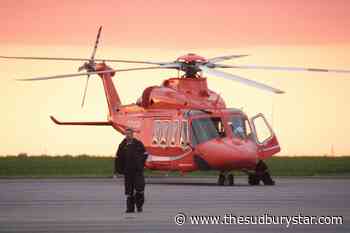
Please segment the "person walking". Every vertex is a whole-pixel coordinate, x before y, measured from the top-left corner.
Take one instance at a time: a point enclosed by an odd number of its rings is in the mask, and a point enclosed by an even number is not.
[[[129,128],[125,130],[125,138],[120,144],[117,151],[117,172],[124,175],[124,186],[126,198],[126,213],[131,213],[135,212],[135,204],[138,212],[142,212],[145,199],[144,193],[145,187],[144,169],[144,165],[148,155],[142,142],[133,137],[133,129]]]

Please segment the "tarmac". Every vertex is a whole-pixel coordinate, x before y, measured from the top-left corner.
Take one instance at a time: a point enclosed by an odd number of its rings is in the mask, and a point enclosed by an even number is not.
[[[122,178],[96,179],[91,178],[81,179],[0,179],[0,232],[128,232],[219,232],[309,232],[350,232],[350,179],[342,178],[275,178],[276,186],[248,186],[246,177],[239,177],[235,180],[236,186],[216,186],[216,178],[153,177],[147,179],[145,194],[146,200],[143,213],[125,214],[125,200],[123,182]],[[250,216],[268,216],[340,216],[343,224],[289,224],[251,224],[245,223],[235,224],[231,221],[221,222],[225,215],[246,218]],[[191,218],[196,215],[205,216],[220,216],[220,222],[216,224],[191,224]],[[175,224],[175,217],[179,212],[186,215],[184,225]]]

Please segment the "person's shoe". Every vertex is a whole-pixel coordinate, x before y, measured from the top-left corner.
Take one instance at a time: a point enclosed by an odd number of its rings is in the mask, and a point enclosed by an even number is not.
[[[135,211],[135,201],[134,196],[128,196],[127,199],[127,208],[126,213],[134,213]]]
[[[143,207],[142,209],[145,200],[144,197],[144,193],[142,192],[136,192],[135,197],[135,203],[137,208],[137,212],[141,212],[143,211]]]

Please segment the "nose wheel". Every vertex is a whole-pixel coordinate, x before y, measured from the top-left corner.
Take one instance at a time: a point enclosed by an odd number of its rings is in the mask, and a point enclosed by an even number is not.
[[[227,174],[227,173],[225,170],[224,172],[220,172],[218,179],[218,182],[217,182],[219,186],[225,186],[223,185],[233,186],[234,184],[234,176],[231,172],[231,174]]]

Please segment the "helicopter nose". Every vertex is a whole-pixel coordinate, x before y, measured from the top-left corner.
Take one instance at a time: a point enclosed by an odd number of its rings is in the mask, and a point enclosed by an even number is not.
[[[205,170],[211,169],[224,170],[228,170],[244,168],[254,168],[256,163],[256,149],[253,144],[248,142],[244,144],[237,144],[230,138],[221,138],[217,139],[214,139],[201,144],[197,145],[196,150],[196,154],[194,158],[195,162],[200,169]]]

